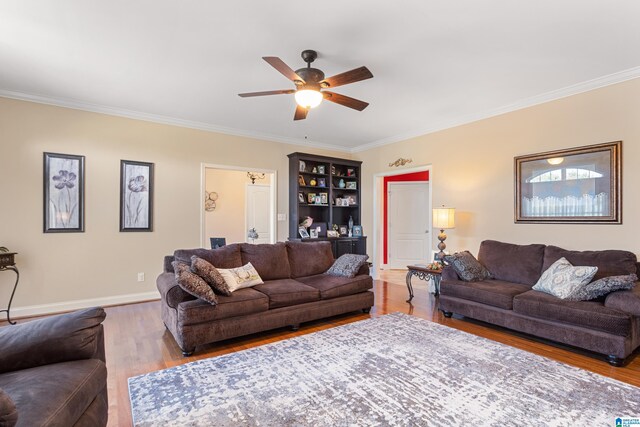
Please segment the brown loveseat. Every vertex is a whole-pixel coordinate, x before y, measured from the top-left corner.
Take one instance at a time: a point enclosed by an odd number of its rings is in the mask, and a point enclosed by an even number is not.
[[[157,286],[161,295],[161,314],[163,322],[174,337],[185,356],[192,355],[196,346],[285,326],[291,326],[296,330],[300,323],[359,310],[369,311],[374,303],[371,278],[366,263],[354,278],[339,277],[323,274],[334,262],[330,242],[281,242],[274,244],[233,244],[212,250],[202,249],[176,250],[173,256],[166,256],[164,262],[164,272],[157,278]],[[236,268],[251,262],[263,280],[264,284],[235,291],[231,296],[218,296],[218,305],[212,305],[189,294],[177,285],[171,263],[175,260],[191,263],[191,255],[197,255],[219,268]]]
[[[517,245],[488,240],[481,243],[478,259],[492,274],[493,279],[476,282],[461,281],[451,266],[446,266],[442,274],[439,307],[448,318],[455,313],[529,334],[607,355],[610,365],[619,366],[624,365],[624,359],[640,346],[640,286],[636,285],[633,290],[614,292],[597,300],[585,301],[565,301],[548,294],[531,289],[545,270],[562,256],[575,266],[597,266],[598,270],[594,280],[604,277],[637,273],[640,269],[634,253],[618,250],[590,251],[570,251],[557,247],[538,244],[526,245]]]
[[[92,308],[33,321],[13,326],[0,327],[0,426],[76,426],[97,427],[106,425],[108,414],[107,387],[107,371],[105,363],[104,335],[102,323],[106,315],[102,308]]]

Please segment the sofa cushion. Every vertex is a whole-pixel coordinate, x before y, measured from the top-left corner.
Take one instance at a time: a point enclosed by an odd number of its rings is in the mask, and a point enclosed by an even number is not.
[[[544,253],[543,271],[545,270],[560,258],[565,257],[573,266],[594,266],[598,267],[598,271],[595,276],[594,280],[609,276],[626,275],[636,273],[636,265],[637,259],[634,253],[626,251],[620,250],[584,251],[570,251],[554,246],[546,246]]]
[[[269,310],[269,300],[266,295],[251,288],[245,288],[233,292],[231,296],[218,296],[218,303],[215,307],[200,300],[194,300],[182,302],[178,306],[178,320],[181,325],[188,325],[201,323],[239,316],[242,316]]]
[[[286,244],[291,273],[291,278],[303,277],[321,274],[327,271],[332,265],[334,261],[333,254],[331,250],[331,243],[327,241],[317,242],[305,242],[287,241]]]
[[[547,269],[543,273],[538,282],[534,285],[532,289],[549,294],[561,299],[573,299],[573,295],[583,287],[589,283],[597,271],[597,267],[585,266],[574,266],[563,257],[558,260]]]
[[[243,265],[250,262],[255,268],[263,280],[270,280],[290,278],[291,274],[288,256],[286,246],[282,241],[274,244],[257,244],[257,245],[246,243],[241,245],[241,255]]]
[[[184,291],[213,305],[217,304],[217,297],[207,282],[196,274],[191,272],[190,265],[179,261],[175,261],[172,263],[175,273],[175,279],[177,283]]]
[[[194,255],[191,258],[191,271],[207,282],[214,292],[220,294],[228,296],[231,295],[231,291],[228,286],[224,278],[216,268],[212,264],[205,260]]]
[[[191,263],[191,257],[194,255],[207,261],[217,268],[235,268],[243,265],[239,244],[232,244],[215,249],[205,249],[201,248],[191,249],[179,249],[174,252],[174,257],[176,261],[180,261],[189,264]]]
[[[292,279],[281,279],[264,282],[264,284],[255,286],[255,290],[263,293],[269,297],[269,307],[270,309],[295,305],[320,300],[320,293],[317,289]]]
[[[494,279],[523,284],[533,286],[537,281],[544,270],[542,269],[545,246],[541,244],[521,245],[517,245],[490,240],[486,240],[481,243],[478,255],[478,259],[490,272]]]
[[[298,278],[297,280],[320,291],[320,298],[324,300],[363,292],[373,287],[373,281],[370,275],[359,275],[352,278],[328,275],[329,274],[321,274],[308,277]]]
[[[531,288],[526,285],[498,280],[487,280],[475,282],[467,282],[459,280],[441,282],[440,292],[443,295],[464,299],[497,307],[508,310],[513,309],[513,297],[528,290]]]
[[[357,274],[360,269],[366,262],[369,257],[368,255],[350,254],[344,254],[335,260],[331,267],[326,272],[326,274],[334,276],[353,278]]]
[[[15,404],[8,394],[1,389],[0,390],[0,427],[12,427],[16,425],[18,418],[18,413]]]
[[[458,276],[465,281],[479,281],[492,278],[490,272],[468,251],[463,251],[451,255],[447,255],[444,257],[444,261],[452,266]]]
[[[640,286],[635,286],[635,288],[631,290],[613,292],[607,296],[604,303],[606,307],[627,313],[640,318]]]
[[[513,307],[514,312],[524,315],[552,321],[556,321],[601,331],[616,335],[626,336],[630,333],[631,325],[631,319],[629,315],[605,306],[602,302],[594,301],[565,301],[548,294],[534,290],[515,296]]]
[[[104,362],[97,359],[86,359],[76,361],[59,363],[11,372],[0,375],[0,387],[12,398],[18,410],[20,425],[29,426],[42,426],[46,425],[67,426],[73,426],[100,392],[102,392],[107,381],[107,371]]]
[[[230,292],[234,292],[236,290],[255,286],[263,283],[262,279],[251,263],[248,263],[242,267],[227,269],[217,269],[224,279]]]

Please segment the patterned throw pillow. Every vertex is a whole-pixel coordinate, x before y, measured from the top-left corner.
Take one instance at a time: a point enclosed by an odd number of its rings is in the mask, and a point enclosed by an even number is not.
[[[191,272],[190,267],[188,264],[178,261],[173,261],[172,263],[175,273],[176,280],[178,284],[184,291],[213,305],[218,303],[217,297],[209,285],[199,276]]]
[[[251,287],[264,283],[256,270],[250,262],[241,267],[228,269],[217,269],[224,279],[230,292],[233,292],[239,289]]]
[[[542,275],[538,281],[532,288],[532,289],[550,294],[561,299],[567,299],[576,292],[580,288],[585,286],[592,280],[598,269],[597,267],[583,266],[573,266],[566,258],[562,257],[551,265]]]
[[[575,301],[585,301],[594,299],[608,294],[615,291],[632,289],[636,284],[638,278],[634,273],[629,275],[611,276],[602,278],[598,280],[589,283],[584,286],[579,288],[566,298],[566,300]]]
[[[215,292],[226,296],[230,296],[231,292],[224,278],[212,264],[205,260],[195,255],[191,256],[191,271],[199,276],[207,282],[213,290]]]
[[[353,278],[365,263],[369,257],[368,255],[345,254],[340,256],[326,272],[329,275]]]
[[[464,281],[473,282],[492,278],[490,273],[468,250],[450,255],[445,255],[444,260],[447,264],[451,265],[459,277]]]

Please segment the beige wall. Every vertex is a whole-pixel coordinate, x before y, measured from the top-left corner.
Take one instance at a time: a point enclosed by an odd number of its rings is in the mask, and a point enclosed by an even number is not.
[[[640,102],[640,78],[541,105],[355,154],[354,159],[363,160],[363,187],[365,203],[371,206],[374,174],[404,168],[389,168],[388,163],[400,157],[414,159],[406,168],[432,164],[431,180],[434,206],[444,205],[457,207],[456,229],[448,231],[447,248],[454,250],[469,250],[476,254],[481,240],[492,239],[517,243],[541,243],[552,244],[571,249],[626,249],[640,255],[640,197],[636,186],[640,183]],[[566,225],[514,224],[513,217],[514,192],[513,163],[514,156],[619,140],[623,140],[623,225]],[[373,216],[370,208],[364,209],[363,226],[372,236]],[[435,247],[437,233],[433,233]],[[372,254],[372,241],[368,251]]]
[[[14,301],[15,315],[52,311],[75,306],[68,301],[100,299],[81,302],[75,305],[124,301],[155,291],[155,277],[161,270],[163,256],[178,248],[200,246],[201,163],[207,163],[277,170],[278,213],[288,213],[288,154],[297,151],[351,157],[345,154],[153,123],[39,104],[0,98],[0,171],[2,178],[0,213],[0,244],[18,252],[17,260],[21,273],[21,281]],[[86,155],[86,231],[82,233],[43,234],[42,229],[42,156],[44,151]],[[119,163],[121,159],[155,162],[154,232],[149,233],[119,233]],[[12,281],[11,273],[0,273],[0,306],[4,308]],[[287,222],[278,222],[278,240],[287,239]],[[146,282],[137,282],[137,272],[146,272]]]
[[[245,242],[247,233],[245,229],[246,217],[246,192],[247,184],[251,185],[251,181],[247,176],[247,171],[242,171],[206,168],[206,187],[207,191],[219,193],[215,211],[205,212],[205,235],[207,239],[206,247],[208,247],[208,237],[225,237],[227,243],[240,242]],[[264,179],[256,180],[256,184],[267,185],[271,183],[271,174],[266,174]],[[286,224],[281,223],[281,232],[287,232]],[[287,237],[284,236],[278,240],[283,240]],[[269,211],[263,214],[269,216]]]

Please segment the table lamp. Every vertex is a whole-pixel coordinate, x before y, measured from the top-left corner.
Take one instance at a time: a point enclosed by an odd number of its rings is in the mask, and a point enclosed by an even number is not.
[[[438,208],[434,208],[432,216],[433,218],[433,228],[440,229],[440,233],[437,238],[440,242],[437,246],[440,251],[436,255],[435,259],[444,265],[444,250],[446,247],[445,241],[447,236],[444,231],[446,229],[451,229],[455,228],[455,208],[442,206]]]

